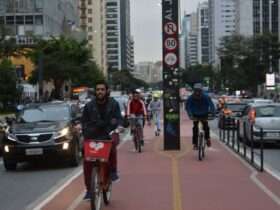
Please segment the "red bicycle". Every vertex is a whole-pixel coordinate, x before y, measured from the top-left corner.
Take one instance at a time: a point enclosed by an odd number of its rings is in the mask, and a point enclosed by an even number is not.
[[[111,167],[109,161],[109,157],[111,152],[113,141],[111,140],[94,140],[90,141],[84,141],[84,152],[85,160],[88,161],[93,162],[93,166],[91,176],[91,189],[90,187],[91,195],[91,210],[100,210],[102,206],[102,197],[105,204],[107,206],[110,202],[112,188],[111,171]],[[112,135],[118,135],[119,131],[113,131]]]

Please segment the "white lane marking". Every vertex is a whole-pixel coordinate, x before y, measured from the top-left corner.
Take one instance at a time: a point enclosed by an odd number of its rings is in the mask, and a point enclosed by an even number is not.
[[[65,178],[60,183],[53,187],[50,191],[46,193],[40,198],[36,201],[29,205],[26,209],[27,210],[39,210],[45,206],[48,203],[65,188],[72,183],[72,181],[81,175],[82,175],[83,171],[82,167],[80,166],[78,171],[75,171]],[[123,136],[121,142],[117,147],[118,149],[128,141],[131,137],[129,133],[129,132]],[[79,200],[82,195],[82,193],[70,206],[70,207],[73,206],[72,208],[76,206],[77,207],[82,200],[83,199]]]
[[[85,192],[84,190],[74,201],[67,209],[68,210],[75,210],[78,206],[83,200],[83,199]]]
[[[280,181],[280,171],[279,171],[276,169],[270,164],[265,162],[265,159],[263,165],[265,171],[268,173],[272,176],[279,181]],[[219,137],[216,133],[212,131],[212,134],[214,134],[214,137],[218,139],[219,139]],[[260,166],[260,160],[255,158],[255,162]],[[250,152],[248,152],[246,156],[248,158],[250,158]],[[237,149],[237,145],[235,145],[236,150]],[[240,146],[240,151],[243,147],[241,148]]]
[[[278,205],[280,206],[280,198],[275,194],[260,181],[257,177],[257,176],[259,173],[248,163],[237,154],[229,148],[224,144],[218,140],[216,141],[221,145],[227,150],[234,156],[242,162],[244,166],[248,168],[252,173],[251,172],[250,178],[259,188],[261,190],[269,197]],[[217,139],[220,138],[213,132],[212,132],[214,137]]]
[[[54,185],[54,189],[52,189],[40,198],[39,198],[37,202],[36,201],[34,202],[38,204],[32,205],[32,204],[27,207],[26,209],[39,210],[43,207],[48,203],[57,195],[65,188],[72,183],[73,179],[74,180],[82,174],[82,172],[83,172],[81,167],[79,167],[79,169],[73,173],[71,173],[71,175],[63,179],[63,183],[60,183],[55,186]],[[36,207],[31,207],[34,206]]]

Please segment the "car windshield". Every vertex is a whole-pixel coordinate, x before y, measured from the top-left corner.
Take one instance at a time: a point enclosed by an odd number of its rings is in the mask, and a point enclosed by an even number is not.
[[[256,110],[256,116],[259,117],[280,117],[280,106],[265,106],[263,107],[257,107]]]
[[[242,112],[246,106],[246,104],[227,104],[226,107],[227,105],[227,109],[228,107],[231,111],[236,112]]]
[[[68,107],[66,106],[43,106],[41,107],[31,108],[23,110],[19,116],[18,119],[19,122],[29,123],[32,122],[43,122],[62,121],[70,119],[70,112]]]

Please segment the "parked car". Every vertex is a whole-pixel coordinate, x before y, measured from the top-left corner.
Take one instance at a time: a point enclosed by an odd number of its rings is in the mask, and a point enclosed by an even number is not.
[[[2,146],[3,152],[3,160],[6,170],[16,170],[17,163],[37,159],[49,159],[69,161],[69,165],[76,166],[80,163],[82,144],[81,128],[76,105],[63,102],[50,103],[38,104],[33,104],[25,107],[17,116],[14,123],[11,124],[9,130],[4,137]]]
[[[263,128],[263,138],[265,143],[280,143],[280,104],[273,103],[271,104],[250,104],[247,106],[240,119],[240,137],[245,141],[249,141],[251,137],[251,132],[253,132],[254,141],[258,142],[261,138],[260,128]],[[251,128],[251,124],[252,125],[253,131]]]
[[[222,129],[236,128],[237,118],[239,118],[247,105],[246,103],[225,103],[224,106],[224,108],[220,111],[218,119],[218,126],[221,130]]]
[[[257,98],[253,98],[249,99],[243,99],[242,101],[245,103],[250,104],[248,103],[261,104],[269,104],[273,103],[273,100],[269,99]]]

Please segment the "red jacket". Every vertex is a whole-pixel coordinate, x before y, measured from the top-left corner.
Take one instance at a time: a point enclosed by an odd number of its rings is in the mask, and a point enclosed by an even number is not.
[[[128,102],[127,113],[127,115],[133,114],[138,115],[142,115],[146,116],[147,114],[146,108],[144,102],[141,100],[137,100],[133,99]]]

